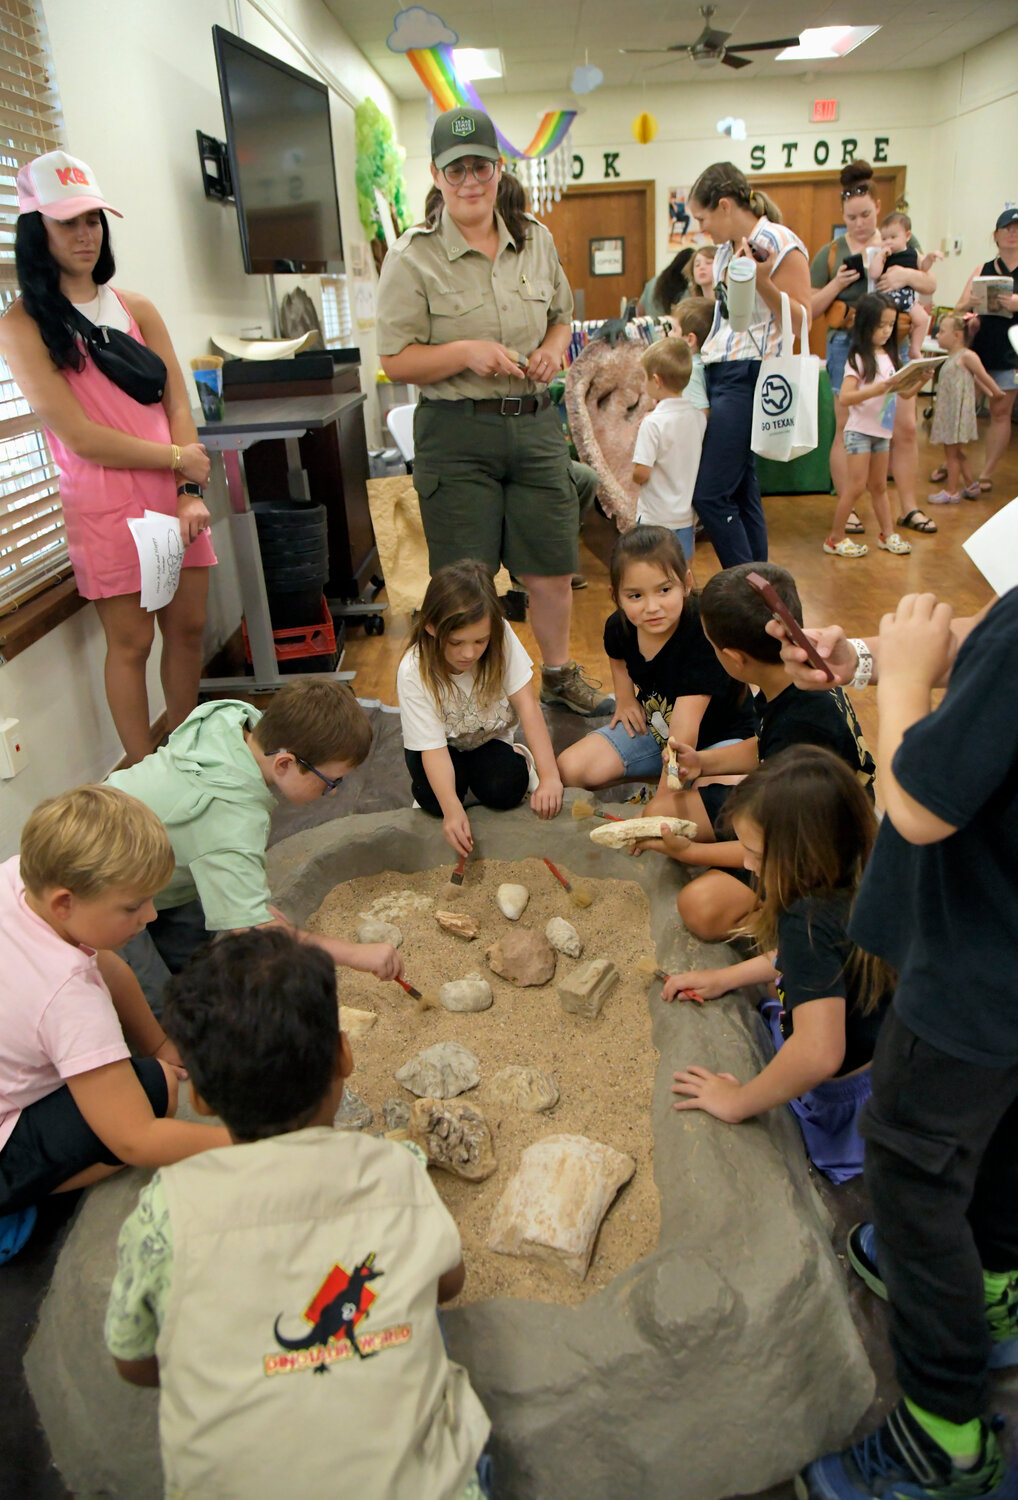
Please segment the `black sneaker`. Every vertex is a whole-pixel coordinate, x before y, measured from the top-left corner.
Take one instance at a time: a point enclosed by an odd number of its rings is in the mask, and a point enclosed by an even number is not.
[[[875,1433],[841,1453],[829,1455],[808,1465],[794,1480],[797,1500],[1015,1500],[1018,1495],[1018,1470],[1006,1468],[995,1433],[984,1423],[982,1427],[979,1459],[971,1469],[959,1469],[941,1446],[934,1441],[902,1401]]]

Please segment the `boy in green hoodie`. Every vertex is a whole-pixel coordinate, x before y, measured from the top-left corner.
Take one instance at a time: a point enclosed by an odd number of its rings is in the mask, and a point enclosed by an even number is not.
[[[147,930],[170,973],[178,973],[208,934],[282,923],[271,907],[265,864],[270,817],[278,796],[299,805],[329,794],[368,754],[372,735],[366,716],[348,687],[330,678],[297,680],[279,691],[263,713],[241,700],[217,700],[198,706],[170,736],[166,744],[137,764],[109,775],[109,783],[134,796],[154,811],[168,830],[175,861],[174,875],[156,898],[157,917]],[[402,976],[402,962],[392,945],[348,943],[316,934],[298,934],[329,954],[333,962],[391,980]]]

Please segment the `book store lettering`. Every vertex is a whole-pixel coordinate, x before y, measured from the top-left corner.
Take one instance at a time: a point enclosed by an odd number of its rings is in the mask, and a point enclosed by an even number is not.
[[[823,168],[838,168],[867,153],[868,142],[850,136],[833,141],[824,139],[802,142],[796,141],[784,142],[778,147],[757,143],[750,148],[750,170],[754,173],[768,169],[808,169],[812,166]],[[619,170],[619,151],[599,152],[595,173],[602,170],[602,180],[618,179],[622,175]],[[866,159],[875,164],[888,163],[890,137],[880,135],[872,137],[873,146]],[[573,181],[583,180],[586,173],[586,162],[582,155],[574,153],[571,160],[571,177]],[[778,160],[772,159],[776,151]]]
[[[820,167],[831,166],[844,166],[866,150],[857,138],[847,137],[833,143],[825,139],[819,139],[811,143],[804,143],[801,149],[799,141],[785,142],[778,148],[780,159],[776,165],[786,168],[809,166],[811,158],[813,165]],[[889,162],[889,137],[875,136],[873,140],[873,148],[868,158],[874,164]],[[752,145],[750,152],[750,166],[752,171],[760,171],[767,168],[767,148],[762,142]]]

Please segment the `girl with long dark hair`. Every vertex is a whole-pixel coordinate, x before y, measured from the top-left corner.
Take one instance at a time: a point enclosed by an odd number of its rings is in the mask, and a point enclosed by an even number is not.
[[[79,593],[96,604],[107,642],[105,681],[108,704],[130,763],[143,758],[152,748],[145,672],[154,636],[153,615],[140,607],[140,562],[127,522],[151,510],[177,518],[183,555],[179,585],[171,602],[156,612],[163,640],[161,669],[168,729],[173,730],[197,704],[209,569],[215,560],[201,488],[209,478],[209,461],[193,423],[185,381],[163,320],[147,298],[113,289],[114,262],[106,213],[120,214],[104,200],[89,166],[61,152],[51,152],[22,168],[17,178],[19,213],[14,250],[21,295],[0,322],[0,352],[25,398],[42,420],[57,469],[68,549]],[[166,367],[164,395],[149,405],[133,398],[98,368],[76,327],[75,310],[91,323],[124,333],[153,351]]]

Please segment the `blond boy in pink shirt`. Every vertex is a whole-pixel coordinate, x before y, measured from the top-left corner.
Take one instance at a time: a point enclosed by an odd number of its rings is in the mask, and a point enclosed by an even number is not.
[[[86,786],[44,802],[33,812],[23,831],[20,854],[0,865],[0,1132],[0,1263],[18,1250],[34,1224],[36,1204],[49,1194],[87,1186],[127,1165],[159,1167],[228,1141],[223,1128],[175,1121],[179,1078],[185,1076],[177,1053],[153,1015],[132,972],[114,951],[155,917],[152,899],[174,871],[169,837],[157,816],[134,798],[111,787]]]

